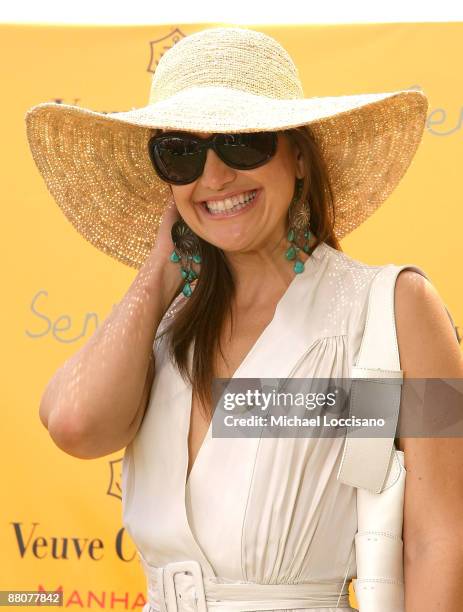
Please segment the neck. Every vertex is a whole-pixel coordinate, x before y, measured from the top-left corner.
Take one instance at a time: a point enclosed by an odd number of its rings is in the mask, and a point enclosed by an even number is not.
[[[234,278],[236,288],[235,303],[237,308],[255,307],[260,304],[264,305],[280,297],[286,290],[296,275],[293,269],[296,259],[289,260],[284,256],[290,245],[285,235],[276,246],[238,253],[225,253],[226,257]],[[297,254],[297,258],[304,263],[308,260],[309,256],[301,249]],[[313,246],[317,238],[311,234],[309,241],[309,247]]]

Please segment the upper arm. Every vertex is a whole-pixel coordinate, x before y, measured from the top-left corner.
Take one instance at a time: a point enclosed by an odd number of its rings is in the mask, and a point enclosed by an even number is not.
[[[404,540],[408,553],[418,554],[422,547],[437,539],[461,539],[463,535],[463,473],[461,469],[463,462],[463,441],[462,437],[448,438],[439,437],[429,438],[414,437],[400,439],[400,448],[405,452],[405,467],[407,472],[405,492],[404,523]],[[416,272],[405,270],[398,275],[395,293],[395,315],[401,367],[405,378],[463,378],[463,356],[445,307],[438,293],[427,279]],[[434,409],[440,410],[437,404]]]
[[[152,351],[151,353],[147,373],[140,403],[134,418],[131,423],[128,430],[127,440],[125,446],[127,446],[132,441],[138,430],[145,414],[153,382],[154,381],[155,369],[154,356]]]

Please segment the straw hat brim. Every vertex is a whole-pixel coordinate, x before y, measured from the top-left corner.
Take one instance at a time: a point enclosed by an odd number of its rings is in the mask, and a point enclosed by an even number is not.
[[[65,215],[79,233],[97,248],[126,265],[139,268],[152,248],[164,209],[171,196],[169,186],[159,179],[151,164],[147,150],[148,139],[156,128],[200,132],[276,131],[310,124],[326,162],[334,195],[336,237],[341,239],[363,222],[383,203],[400,181],[411,163],[423,135],[429,102],[424,93],[414,89],[383,93],[284,100],[271,99],[241,91],[216,87],[193,87],[154,104],[124,112],[106,114],[75,106],[52,103],[41,103],[28,110],[25,117],[28,141],[33,157],[49,191]]]

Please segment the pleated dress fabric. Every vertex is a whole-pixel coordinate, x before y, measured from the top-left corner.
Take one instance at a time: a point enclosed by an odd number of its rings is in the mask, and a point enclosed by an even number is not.
[[[203,574],[235,581],[250,581],[262,584],[289,585],[314,581],[347,586],[356,573],[354,537],[357,530],[356,489],[337,481],[344,439],[308,437],[290,438],[213,438],[211,424],[187,480],[188,442],[191,402],[191,391],[168,356],[164,340],[157,337],[154,345],[156,373],[146,413],[136,436],[126,449],[122,467],[123,523],[145,563],[158,567],[173,561],[193,559],[200,563]],[[295,276],[277,305],[274,317],[259,337],[232,378],[348,378],[358,353],[365,325],[369,291],[373,279],[382,267],[362,263],[322,242],[306,262],[304,272]],[[350,609],[345,596],[343,606],[292,608],[328,612]],[[161,323],[160,330],[175,313],[175,306]],[[144,612],[155,609],[147,603]]]

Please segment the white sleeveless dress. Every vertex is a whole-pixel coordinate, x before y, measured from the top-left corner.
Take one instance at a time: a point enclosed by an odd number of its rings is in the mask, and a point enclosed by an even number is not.
[[[147,410],[137,435],[125,451],[122,475],[123,503],[123,523],[135,544],[147,579],[148,602],[142,611],[249,610],[291,610],[320,611],[349,610],[348,583],[356,574],[354,539],[357,529],[356,489],[337,480],[344,438],[213,438],[211,425],[186,483],[191,391],[167,356],[163,340],[155,339],[156,373]],[[232,378],[349,377],[359,350],[365,325],[370,285],[383,266],[366,265],[323,243],[314,250],[302,273],[295,276],[276,308],[273,318],[255,343]],[[180,297],[161,323],[160,330],[183,301]]]

